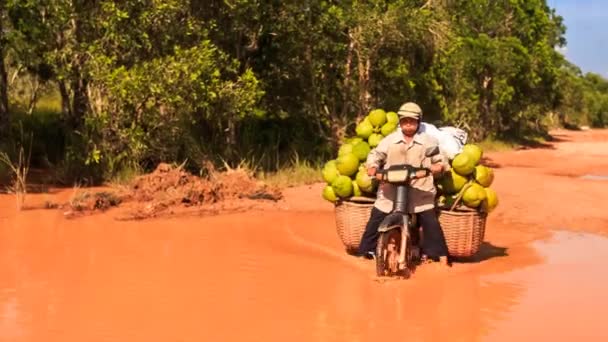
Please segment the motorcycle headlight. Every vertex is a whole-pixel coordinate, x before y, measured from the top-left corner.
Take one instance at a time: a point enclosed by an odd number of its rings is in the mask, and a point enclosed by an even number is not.
[[[391,183],[404,182],[408,179],[408,170],[392,170],[387,173],[387,181]]]

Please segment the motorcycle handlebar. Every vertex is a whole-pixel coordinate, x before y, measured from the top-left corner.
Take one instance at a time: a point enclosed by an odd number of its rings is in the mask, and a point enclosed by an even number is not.
[[[417,167],[409,166],[409,164],[406,168],[413,176],[409,179],[413,178],[417,179],[426,177],[432,174],[432,172],[429,168],[421,167]],[[382,168],[377,168],[374,177],[382,181],[389,170],[388,170]]]

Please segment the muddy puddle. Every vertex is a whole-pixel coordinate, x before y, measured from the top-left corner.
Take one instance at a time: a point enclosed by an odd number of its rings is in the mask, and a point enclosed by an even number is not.
[[[373,264],[344,255],[333,226],[333,212],[303,213],[264,212],[201,218],[162,219],[142,222],[119,222],[106,215],[67,220],[55,211],[31,211],[2,221],[0,229],[0,341],[279,341],[365,341],[387,338],[414,341],[439,341],[512,340],[525,337],[560,339],[564,337],[605,341],[608,336],[601,327],[608,299],[603,288],[608,275],[603,264],[608,258],[608,240],[587,235],[557,234],[551,240],[535,243],[534,248],[546,261],[527,267],[516,247],[511,249],[512,256],[501,257],[515,269],[502,274],[493,269],[496,262],[491,260],[473,265],[457,265],[448,272],[421,268],[411,281],[379,283],[373,279]]]
[[[521,289],[521,294],[515,303],[503,313],[503,318],[493,323],[493,328],[486,336],[488,341],[507,340],[555,340],[570,341],[575,340],[598,341],[608,341],[608,332],[605,328],[608,311],[608,294],[605,289],[608,281],[608,269],[605,264],[608,259],[608,239],[597,235],[558,231],[549,240],[534,242],[534,247],[545,260],[542,264],[496,276],[485,278],[489,282],[508,282]]]
[[[608,181],[608,175],[598,175],[588,174],[580,177],[581,179],[594,180],[599,180]]]

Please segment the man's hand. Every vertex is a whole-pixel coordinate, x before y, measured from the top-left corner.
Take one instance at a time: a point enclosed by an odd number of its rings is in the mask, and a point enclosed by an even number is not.
[[[437,163],[435,164],[431,164],[430,168],[431,172],[435,175],[437,175],[443,172],[443,166],[441,163]]]
[[[368,176],[375,178],[380,181],[382,180],[382,175],[378,173],[377,172],[377,168],[375,167],[371,167],[367,169]]]

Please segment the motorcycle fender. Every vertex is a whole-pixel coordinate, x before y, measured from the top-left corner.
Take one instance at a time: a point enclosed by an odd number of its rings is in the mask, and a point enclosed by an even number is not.
[[[382,233],[398,228],[403,228],[405,223],[409,223],[408,220],[409,220],[407,216],[401,213],[393,213],[385,217],[383,221],[379,224],[378,232]]]

